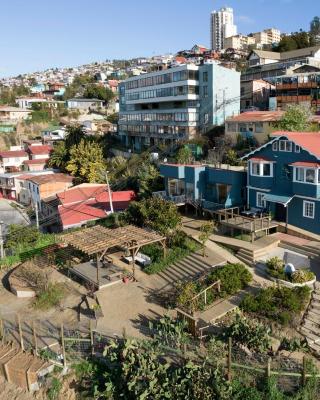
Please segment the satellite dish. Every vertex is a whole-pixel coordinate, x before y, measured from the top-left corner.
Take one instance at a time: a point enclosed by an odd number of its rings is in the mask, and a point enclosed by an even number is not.
[[[291,263],[287,263],[285,266],[284,270],[286,274],[292,275],[296,270],[293,264]]]

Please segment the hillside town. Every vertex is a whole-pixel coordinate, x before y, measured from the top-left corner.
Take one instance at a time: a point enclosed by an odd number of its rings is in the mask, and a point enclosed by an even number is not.
[[[268,25],[258,32],[238,33],[239,10],[226,6],[208,13],[208,44],[190,43],[190,49],[178,49],[173,53],[99,61],[77,66],[57,67],[0,78],[0,400],[117,399],[255,400],[320,399],[320,16],[314,16],[306,30],[298,28],[292,34]]]

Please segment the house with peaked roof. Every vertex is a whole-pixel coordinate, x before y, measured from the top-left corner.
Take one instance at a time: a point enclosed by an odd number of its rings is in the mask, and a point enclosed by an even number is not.
[[[50,229],[53,231],[59,231],[83,226],[90,222],[105,218],[113,210],[115,212],[124,211],[135,198],[135,193],[132,191],[127,191],[111,192],[112,204],[112,208],[109,196],[108,188],[106,184],[94,184],[84,183],[60,192],[46,198],[42,200],[42,216],[50,222]]]
[[[247,206],[270,210],[275,220],[315,233],[320,235],[320,132],[286,132],[280,131],[273,133],[272,140],[243,157],[248,160],[247,199]]]

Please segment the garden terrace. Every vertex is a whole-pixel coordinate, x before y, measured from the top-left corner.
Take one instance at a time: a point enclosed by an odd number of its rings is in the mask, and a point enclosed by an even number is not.
[[[155,243],[160,243],[163,249],[164,256],[166,252],[166,238],[153,231],[130,225],[113,229],[106,228],[98,225],[93,227],[84,229],[78,231],[60,235],[59,239],[64,245],[72,247],[91,257],[95,255],[95,262],[91,261],[86,263],[75,266],[72,270],[75,274],[95,285],[98,289],[104,286],[117,276],[118,278],[121,277],[121,270],[114,271],[117,267],[108,263],[107,258],[108,252],[115,248],[119,248],[126,253],[130,253],[132,258],[132,263],[133,277],[135,272],[135,258],[140,249],[144,246]],[[101,264],[109,269],[110,274],[101,279],[100,272]]]

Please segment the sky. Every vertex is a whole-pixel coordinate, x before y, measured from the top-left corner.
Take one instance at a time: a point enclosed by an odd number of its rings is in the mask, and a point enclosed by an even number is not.
[[[238,31],[245,34],[274,26],[284,32],[291,32],[301,29],[309,29],[309,23],[314,16],[320,14],[318,0],[159,0],[0,0],[1,5],[0,42],[0,77],[9,76],[55,67],[74,66],[107,59],[121,59],[169,53],[191,48],[195,43],[210,46],[210,14],[212,10],[225,6],[233,7]]]

